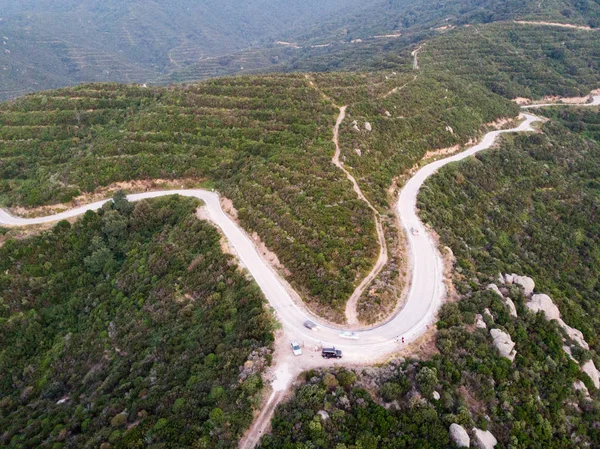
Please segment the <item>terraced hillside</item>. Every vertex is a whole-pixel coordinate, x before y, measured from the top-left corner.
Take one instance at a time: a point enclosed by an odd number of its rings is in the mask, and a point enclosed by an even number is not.
[[[14,97],[32,91],[66,86],[84,82],[107,81],[148,83],[173,70],[180,69],[201,60],[222,56],[253,46],[262,40],[273,41],[280,34],[326,18],[334,14],[360,5],[359,0],[346,0],[289,2],[284,0],[252,0],[241,3],[233,0],[179,0],[170,2],[131,0],[52,0],[20,1],[0,0],[0,100]]]
[[[325,91],[361,110],[372,101],[404,83],[403,77],[380,73],[369,75],[321,76],[312,83],[303,75],[277,75],[262,77],[225,78],[192,85],[165,89],[101,84],[30,95],[0,106],[0,199],[5,206],[34,206],[68,201],[80,194],[120,181],[154,179],[180,179],[191,185],[202,183],[216,186],[236,207],[241,224],[251,232],[257,232],[267,246],[277,254],[294,285],[315,306],[326,306],[336,320],[355,285],[371,267],[378,251],[373,218],[366,204],[358,199],[342,172],[330,163],[334,150],[331,130],[338,112],[332,101],[322,96]],[[470,107],[470,112],[450,124],[462,132],[457,140],[478,133],[481,117],[489,118],[515,114],[512,104],[493,96],[478,98]],[[398,139],[398,169],[410,167],[424,155],[426,144],[422,143],[403,153],[402,144],[416,139],[417,129],[411,124]],[[368,166],[374,179],[380,179],[380,171],[391,151],[385,146],[391,128],[385,126],[383,117],[371,132],[374,140],[382,139],[373,152],[388,151]],[[447,134],[439,106],[414,100],[416,122],[436,122],[430,132]],[[432,81],[416,85],[410,92],[415,100],[435,87],[438,96],[444,94],[447,84]],[[391,96],[385,106],[392,110],[396,100],[399,108],[409,97]],[[446,144],[448,137],[427,137],[427,144]],[[371,193],[385,195],[385,177]],[[459,102],[450,101],[444,107],[448,111],[460,106]],[[347,87],[341,96],[335,89],[345,83]],[[369,132],[360,133],[366,139]]]
[[[422,69],[436,73],[464,76],[472,81],[482,83],[495,92],[509,98],[521,97],[538,98],[545,95],[576,96],[585,95],[600,85],[600,30],[582,30],[548,26],[506,23],[464,28],[446,34],[430,41],[425,45],[419,55]]]

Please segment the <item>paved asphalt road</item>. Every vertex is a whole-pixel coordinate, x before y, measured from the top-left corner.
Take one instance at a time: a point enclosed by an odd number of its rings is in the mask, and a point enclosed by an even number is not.
[[[295,336],[306,343],[333,345],[345,351],[344,358],[357,361],[376,358],[399,349],[401,337],[407,343],[421,336],[434,321],[434,317],[444,298],[445,293],[441,255],[429,234],[417,216],[416,205],[417,194],[425,180],[446,164],[463,159],[490,147],[498,135],[503,133],[533,130],[530,124],[538,119],[534,116],[525,114],[525,120],[516,128],[510,130],[494,131],[487,134],[481,143],[459,154],[430,163],[419,170],[407,183],[400,193],[397,211],[407,234],[412,266],[412,282],[406,303],[403,309],[386,323],[367,330],[358,331],[359,339],[353,340],[343,338],[339,335],[343,328],[322,324],[318,318],[309,314],[302,306],[297,305],[277,274],[260,256],[251,240],[244,231],[222,211],[217,193],[200,190],[173,190],[128,195],[128,200],[133,201],[175,194],[198,198],[204,201],[211,220],[222,230],[242,262],[257,282],[283,325]],[[107,201],[101,201],[51,216],[28,219],[15,217],[0,209],[0,224],[18,226],[47,223],[78,216],[89,210],[98,210]],[[310,331],[302,325],[307,318],[319,323],[319,331]]]

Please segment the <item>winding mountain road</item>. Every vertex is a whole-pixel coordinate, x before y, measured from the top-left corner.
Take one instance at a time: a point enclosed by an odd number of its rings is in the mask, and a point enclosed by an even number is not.
[[[312,315],[296,303],[277,273],[262,259],[250,238],[221,208],[219,197],[216,193],[198,189],[192,190],[171,190],[127,195],[130,202],[176,194],[183,196],[199,198],[204,201],[211,221],[220,228],[242,263],[250,272],[273,308],[277,317],[286,329],[303,341],[326,345],[333,345],[344,350],[344,360],[364,362],[377,359],[386,354],[399,350],[399,341],[403,336],[406,344],[421,336],[433,322],[435,314],[442,302],[445,294],[441,256],[432,238],[417,216],[416,201],[419,190],[426,179],[446,164],[460,160],[491,147],[501,133],[532,131],[531,124],[538,119],[533,115],[524,114],[525,119],[518,127],[508,130],[494,131],[487,134],[481,143],[461,153],[429,164],[420,169],[407,183],[400,193],[397,212],[407,234],[412,270],[411,286],[404,308],[384,324],[366,330],[358,331],[359,339],[351,340],[339,336],[342,328],[322,323],[318,317]],[[51,216],[34,218],[18,218],[0,209],[0,224],[7,226],[21,226],[48,223],[78,216],[89,210],[97,210],[110,199],[93,203]],[[308,318],[320,324],[320,328],[317,332],[306,329],[303,324]]]

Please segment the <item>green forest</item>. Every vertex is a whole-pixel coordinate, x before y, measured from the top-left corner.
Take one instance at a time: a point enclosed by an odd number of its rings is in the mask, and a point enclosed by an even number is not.
[[[458,288],[467,293],[475,282],[502,273],[515,273],[528,275],[535,279],[539,291],[549,294],[558,305],[567,323],[583,332],[587,340],[596,351],[600,350],[597,332],[600,316],[599,249],[600,227],[596,216],[600,207],[600,186],[598,182],[600,170],[600,116],[597,109],[574,109],[557,108],[538,111],[553,118],[543,126],[541,134],[507,137],[496,151],[489,151],[462,163],[449,166],[428,182],[419,195],[419,205],[424,219],[432,225],[444,243],[451,247],[457,259]]]
[[[234,448],[241,432],[248,427],[262,388],[262,371],[270,361],[270,348],[273,341],[272,321],[264,306],[264,299],[258,287],[241,272],[232,258],[221,253],[219,233],[210,225],[195,218],[196,200],[171,197],[131,204],[120,194],[97,213],[88,212],[76,223],[60,222],[53,229],[23,240],[7,240],[0,250],[0,446],[14,448]]]

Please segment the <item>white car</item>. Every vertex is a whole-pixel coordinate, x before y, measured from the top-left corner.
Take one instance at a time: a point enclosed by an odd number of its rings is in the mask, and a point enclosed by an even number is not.
[[[338,335],[342,338],[350,339],[354,340],[358,340],[359,338],[359,334],[355,332],[345,331],[343,331]]]
[[[298,343],[293,341],[290,344],[294,355],[297,356],[301,355],[302,354],[302,350]]]

